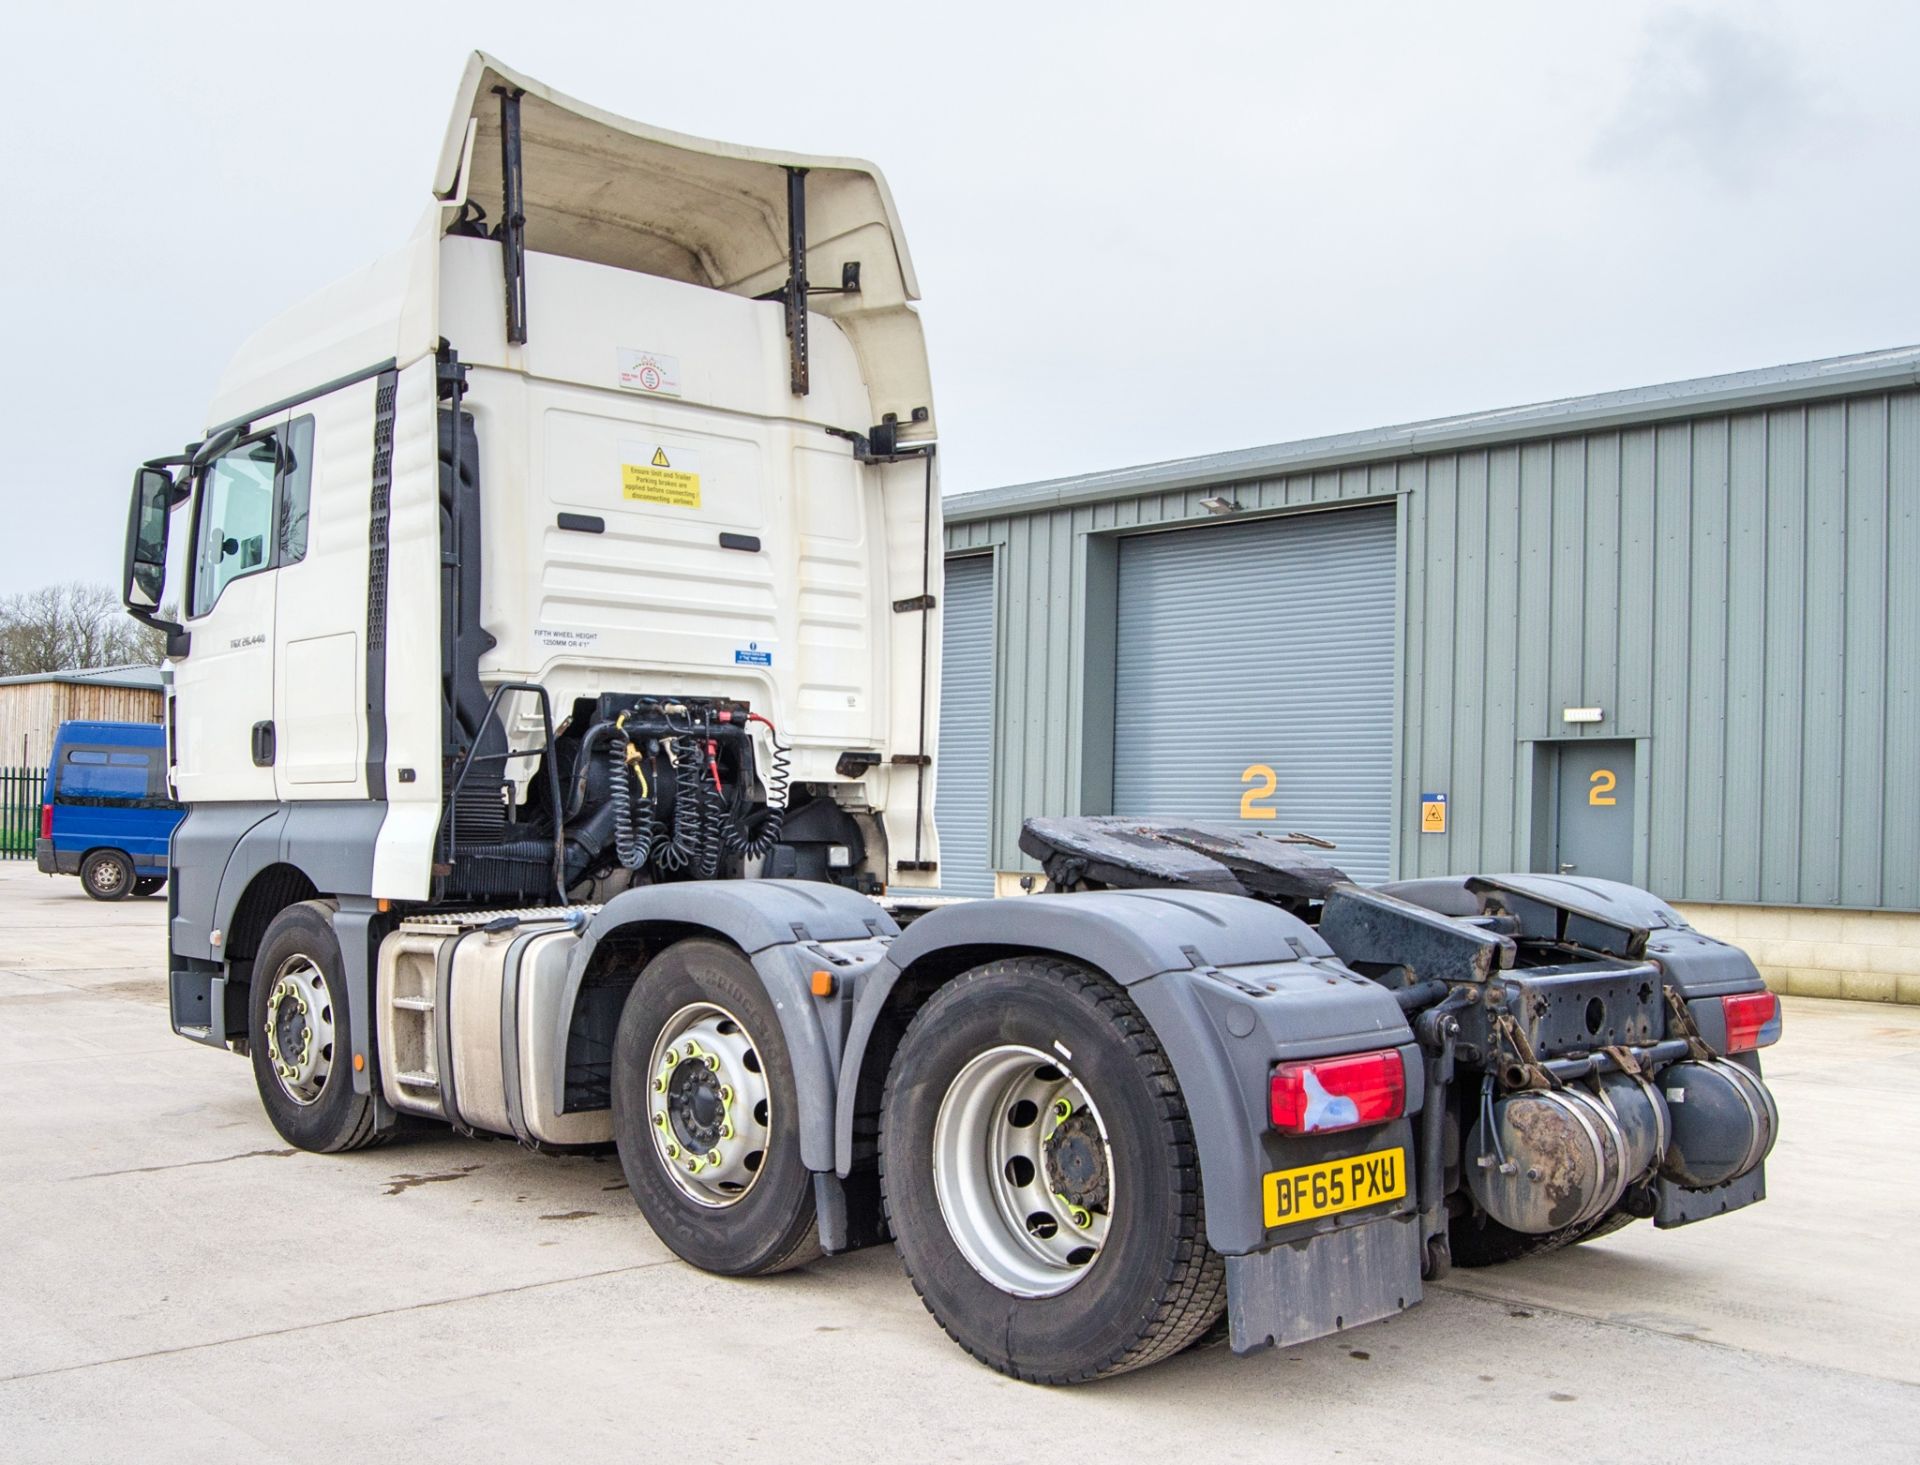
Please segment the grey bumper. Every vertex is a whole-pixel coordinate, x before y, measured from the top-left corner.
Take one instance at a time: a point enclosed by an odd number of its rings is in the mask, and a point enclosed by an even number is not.
[[[74,875],[79,873],[80,852],[62,852],[55,849],[52,839],[35,838],[35,866],[41,873]]]

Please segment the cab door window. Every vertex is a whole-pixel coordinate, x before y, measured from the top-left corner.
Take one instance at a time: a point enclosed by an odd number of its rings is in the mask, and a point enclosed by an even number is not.
[[[270,566],[277,457],[274,437],[268,436],[244,443],[212,462],[205,471],[196,539],[193,579],[193,615],[204,615],[214,607],[227,583]]]
[[[277,566],[292,564],[303,560],[307,549],[314,425],[314,417],[306,416],[289,423],[282,437],[282,475],[279,517]]]
[[[309,416],[241,444],[210,463],[203,474],[194,552],[192,615],[204,615],[214,607],[226,585],[242,576],[300,561],[306,553],[314,420]]]

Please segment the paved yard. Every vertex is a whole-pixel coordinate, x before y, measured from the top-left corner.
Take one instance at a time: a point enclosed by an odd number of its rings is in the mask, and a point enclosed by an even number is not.
[[[740,1283],[706,1277],[675,1261],[634,1211],[611,1158],[537,1157],[508,1144],[428,1136],[337,1159],[288,1151],[261,1116],[247,1063],[171,1036],[164,1011],[164,899],[105,906],[17,864],[0,868],[0,1459],[564,1459],[568,1460],[1246,1460],[1567,1458],[1913,1460],[1920,1435],[1920,1009],[1789,999],[1787,1042],[1768,1059],[1785,1122],[1764,1206],[1675,1234],[1641,1227],[1533,1264],[1457,1274],[1402,1319],[1243,1361],[1217,1346],[1100,1386],[1057,1392],[1011,1383],[967,1360],[925,1315],[888,1248],[828,1261],[774,1280]]]

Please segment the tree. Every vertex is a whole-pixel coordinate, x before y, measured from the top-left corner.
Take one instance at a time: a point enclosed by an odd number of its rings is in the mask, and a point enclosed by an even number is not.
[[[163,656],[164,636],[129,618],[115,594],[105,586],[78,581],[0,597],[0,676],[137,664],[157,665]]]

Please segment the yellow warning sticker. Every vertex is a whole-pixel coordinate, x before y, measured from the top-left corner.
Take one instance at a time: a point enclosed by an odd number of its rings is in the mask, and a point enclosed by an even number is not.
[[[701,486],[696,455],[689,449],[662,445],[623,443],[623,461],[621,467],[623,497],[630,500],[696,509],[701,508]]]

